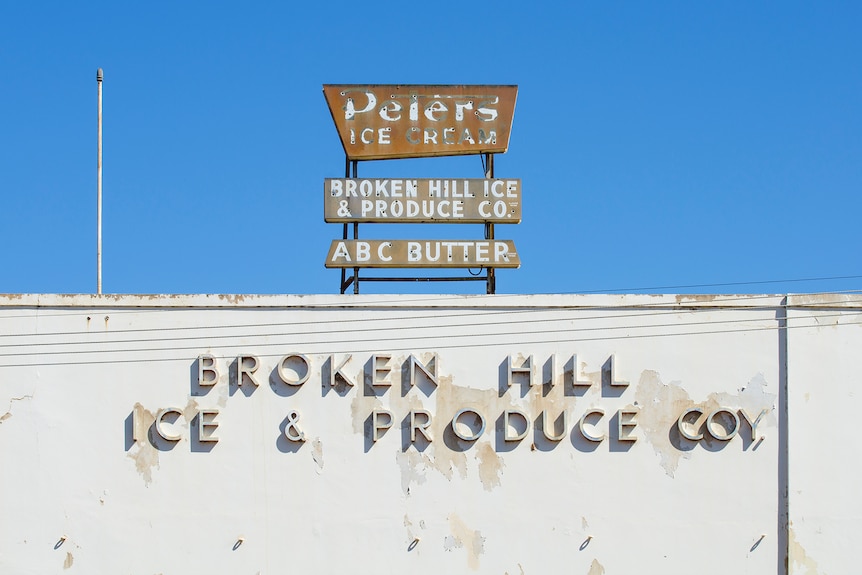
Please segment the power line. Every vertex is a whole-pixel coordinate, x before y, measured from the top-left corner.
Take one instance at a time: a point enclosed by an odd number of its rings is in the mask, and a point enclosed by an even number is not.
[[[820,328],[820,325],[802,325],[780,326],[770,326],[723,330],[633,335],[628,334],[619,336],[555,339],[541,339],[525,341],[521,332],[514,332],[503,334],[495,334],[495,336],[518,336],[517,345],[561,344],[607,341],[638,340],[671,337],[683,337],[737,333]],[[188,357],[169,358],[165,357],[149,358],[78,361],[42,363],[2,364],[0,368],[40,367],[47,366],[92,365],[162,362],[188,360]],[[346,350],[332,350],[325,353],[371,353],[382,350],[374,347],[366,348],[350,348]],[[480,342],[469,344],[470,348],[512,345],[507,342]],[[394,347],[388,346],[386,352],[407,352],[415,350],[415,346]],[[448,349],[465,347],[460,344],[443,344],[435,344],[432,349]],[[282,357],[284,353],[255,355],[262,358]],[[862,321],[840,323],[838,326],[862,325]],[[322,342],[332,346],[351,342],[340,342]],[[168,348],[166,349],[156,349],[151,351],[173,351],[179,348]],[[285,344],[260,344],[259,347]],[[319,342],[307,345],[321,345]],[[125,350],[128,354],[135,351]],[[357,340],[364,343],[368,340]]]
[[[206,341],[248,338],[268,338],[282,336],[304,336],[308,335],[325,336],[333,334],[367,334],[375,332],[389,332],[396,333],[406,331],[414,332],[428,330],[449,330],[480,325],[490,328],[499,326],[540,325],[563,322],[583,322],[601,319],[616,320],[635,317],[640,318],[681,313],[673,312],[611,315],[587,317],[567,317],[520,319],[503,321],[497,320],[489,324],[449,324],[417,325],[370,328],[366,326],[347,328],[339,325],[336,329],[322,330],[318,328],[304,331],[292,330],[288,333],[269,333],[229,334],[148,338],[83,341],[36,342],[0,344],[0,348],[18,348],[60,346],[97,346],[153,342]],[[764,317],[693,322],[658,323],[641,325],[622,325],[583,327],[572,327],[557,329],[542,328],[543,333],[574,333],[626,329],[669,328],[684,326],[720,325],[750,322],[777,321],[775,317]],[[165,348],[147,348],[143,349],[122,349],[33,352],[39,355],[50,355],[78,353],[157,351]],[[426,339],[477,337],[481,335],[510,335],[516,333],[537,333],[532,331],[452,334],[420,336]],[[817,319],[843,317],[853,311],[834,314],[819,314]],[[31,355],[27,352],[0,352],[0,357]],[[767,311],[772,308],[746,308],[738,311]],[[172,347],[169,349],[199,349],[200,346],[187,347]],[[97,332],[89,335],[108,335],[112,332]],[[419,335],[395,339],[419,339]],[[384,318],[388,320],[397,320],[403,322],[403,318]],[[260,346],[281,345],[267,343]],[[331,322],[309,322],[313,324]],[[285,324],[293,327],[298,324]],[[342,338],[338,341],[347,341]]]
[[[595,306],[532,306],[526,309],[513,309],[493,307],[472,313],[468,311],[445,314],[439,313],[440,307],[434,305],[431,318],[462,318],[545,311],[555,312],[622,309],[641,310],[661,310],[653,312],[643,312],[574,318],[553,318],[541,321],[588,320],[669,315],[691,310],[704,311],[715,311],[713,307],[707,307],[701,302],[681,302],[675,304],[668,302]],[[411,320],[428,321],[428,314],[378,318],[373,317],[330,320],[298,321],[256,323],[160,327],[154,328],[137,328],[114,330],[107,332],[84,330],[56,332],[14,333],[0,334],[0,338],[11,338],[86,335],[91,337],[106,334],[144,333],[161,332],[273,327],[290,327],[327,324],[337,322],[342,325],[346,323],[388,322],[395,321],[401,322]],[[764,295],[710,299],[708,306],[743,301],[748,302],[760,299],[775,299],[775,295]],[[721,306],[722,311],[775,309],[788,306],[764,305],[760,306]],[[354,311],[368,313],[381,306],[366,304],[348,309],[339,308],[334,310],[341,312]],[[275,308],[275,311],[294,312],[311,312],[316,310],[305,308]],[[862,304],[862,300],[845,300],[842,304]],[[410,311],[410,307],[394,307],[389,309]],[[175,311],[200,311],[196,308],[183,308]],[[444,324],[437,327],[451,327],[463,324]],[[164,310],[156,309],[148,312],[138,312],[153,314]],[[237,308],[227,308],[222,311],[241,311]],[[0,347],[9,347],[17,344],[0,344]],[[35,318],[44,316],[37,314],[29,317]],[[470,310],[470,306],[456,309]],[[349,331],[340,326],[339,331]],[[72,314],[60,314],[65,317]]]

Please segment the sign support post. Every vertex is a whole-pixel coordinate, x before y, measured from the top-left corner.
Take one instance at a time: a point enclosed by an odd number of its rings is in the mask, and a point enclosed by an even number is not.
[[[486,269],[486,294],[496,294],[495,269],[491,267]],[[494,155],[491,153],[485,153],[485,179],[494,179]],[[494,240],[494,223],[490,222],[485,222],[485,240]]]

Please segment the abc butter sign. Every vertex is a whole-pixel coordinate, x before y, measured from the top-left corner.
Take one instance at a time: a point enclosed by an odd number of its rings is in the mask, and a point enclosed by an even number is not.
[[[347,157],[351,160],[364,160],[494,153],[507,152],[517,93],[517,85],[438,86],[430,85],[324,85],[323,91]]]

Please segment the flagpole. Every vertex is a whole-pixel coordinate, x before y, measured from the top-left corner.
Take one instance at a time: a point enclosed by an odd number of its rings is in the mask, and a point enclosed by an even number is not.
[[[98,126],[97,149],[97,294],[102,294],[102,92],[103,70],[99,68],[96,75],[98,90]]]

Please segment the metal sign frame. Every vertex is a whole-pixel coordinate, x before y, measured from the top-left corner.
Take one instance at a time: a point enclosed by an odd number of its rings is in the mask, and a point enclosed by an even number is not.
[[[360,277],[361,265],[351,268],[341,268],[340,293],[345,294],[352,284],[354,294],[360,294],[360,282],[443,282],[484,281],[486,285],[486,294],[496,294],[496,276],[494,267],[482,267],[478,275],[437,277],[431,276],[397,277],[387,276],[374,276]],[[352,223],[343,223],[342,240],[359,240],[359,222]],[[481,154],[485,179],[494,179],[494,154],[490,153]],[[358,178],[358,160],[352,160],[345,155],[345,178]],[[495,240],[495,224],[486,222],[484,226],[484,240]],[[352,275],[348,275],[348,269],[352,269]]]
[[[358,161],[464,155],[478,155],[482,161],[485,180],[495,180],[494,154],[507,152],[513,121],[518,89],[518,85],[437,85],[323,84],[323,94],[345,152],[345,179],[358,179]],[[361,282],[424,282],[485,281],[487,295],[496,293],[496,268],[494,260],[484,267],[486,246],[494,245],[495,259],[506,252],[495,252],[505,242],[495,240],[495,223],[520,223],[521,183],[517,179],[517,201],[514,195],[506,198],[508,202],[495,202],[496,212],[490,217],[487,202],[472,206],[460,201],[457,215],[441,202],[435,205],[439,212],[428,217],[423,213],[416,223],[446,223],[464,217],[458,223],[483,224],[485,241],[480,249],[477,244],[473,255],[479,267],[479,273],[455,277],[403,277],[359,276],[362,268],[390,267],[386,262],[394,255],[380,256],[381,262],[365,266],[370,241],[359,242],[359,223],[393,223],[416,207],[408,202],[374,202],[375,215],[371,217],[367,197],[352,203],[350,198],[342,198],[335,212],[325,206],[325,221],[342,224],[344,242],[335,248],[337,254],[362,247],[362,261],[358,261],[359,252],[332,265],[327,257],[327,267],[341,268],[340,293],[345,294],[352,284],[354,294],[359,294]],[[395,250],[400,259],[403,246],[400,240],[392,240],[385,250]],[[399,267],[425,269],[429,267],[411,265],[399,259]],[[468,247],[464,247],[464,263],[474,264],[472,259],[468,261]],[[518,258],[513,243],[507,241],[508,249]],[[466,244],[473,240],[464,240],[457,245]],[[482,190],[487,194],[488,189],[485,183]],[[379,252],[388,240],[383,240]],[[381,187],[381,198],[386,195]]]

